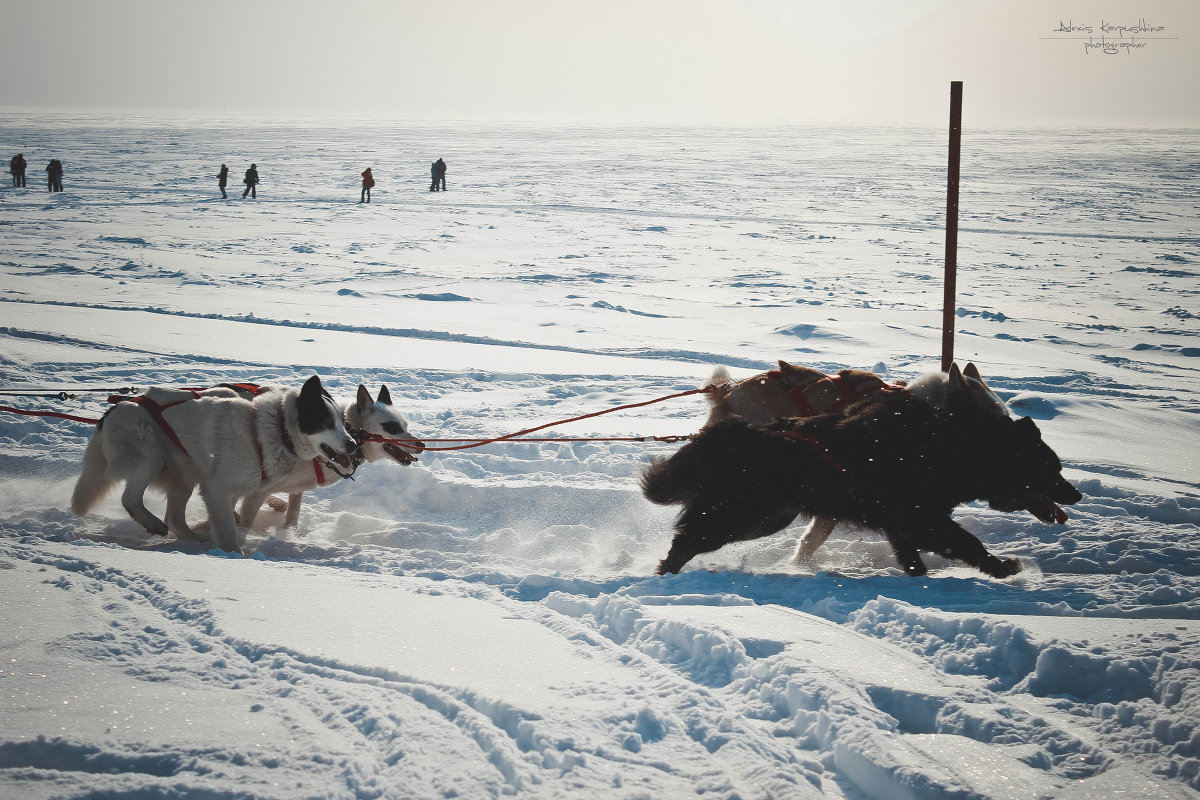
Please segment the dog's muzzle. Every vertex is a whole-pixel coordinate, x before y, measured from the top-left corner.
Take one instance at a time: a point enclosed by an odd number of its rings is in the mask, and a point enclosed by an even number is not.
[[[394,460],[402,465],[408,466],[417,461],[416,453],[424,452],[425,448],[424,443],[418,440],[413,440],[404,447],[388,442],[381,445],[386,453]]]
[[[1044,523],[1066,524],[1069,518],[1067,513],[1057,504],[1072,505],[1082,500],[1082,493],[1075,487],[1064,479],[1060,478],[1049,496],[1039,495],[1026,507],[1028,511]]]
[[[357,445],[348,453],[338,452],[323,442],[320,446],[322,455],[331,462],[344,469],[353,471],[356,466],[353,458],[354,454],[358,449]]]

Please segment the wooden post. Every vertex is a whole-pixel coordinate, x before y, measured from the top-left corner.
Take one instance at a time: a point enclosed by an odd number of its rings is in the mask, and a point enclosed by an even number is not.
[[[949,372],[954,359],[954,330],[956,311],[956,285],[957,249],[962,99],[962,81],[952,81],[951,85],[946,224],[942,354],[941,367],[944,372]]]

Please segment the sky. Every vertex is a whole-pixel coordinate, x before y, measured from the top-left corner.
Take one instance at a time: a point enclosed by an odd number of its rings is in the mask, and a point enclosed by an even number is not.
[[[845,0],[819,3],[800,0],[344,0],[0,0],[7,37],[0,51],[0,107],[187,110],[240,114],[362,115],[440,120],[495,119],[572,122],[806,123],[945,124],[950,81],[964,81],[964,123],[990,126],[1200,124],[1200,3],[1193,0],[1102,0],[1098,2],[1048,2],[1041,0]],[[1105,25],[1162,28],[1129,36],[1100,30]],[[1098,46],[1102,36],[1119,44],[1112,54]]]

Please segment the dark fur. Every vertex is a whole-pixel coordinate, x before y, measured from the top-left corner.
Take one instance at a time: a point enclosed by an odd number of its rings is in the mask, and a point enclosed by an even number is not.
[[[716,550],[727,543],[758,538],[782,530],[799,515],[820,515],[859,523],[885,533],[901,567],[910,575],[926,574],[918,551],[929,551],[967,564],[997,578],[1018,573],[1020,562],[991,555],[978,539],[952,520],[949,513],[959,504],[982,499],[1000,511],[1029,510],[1043,520],[1053,520],[1053,503],[1074,504],[1082,495],[1061,476],[1061,464],[1031,419],[1002,418],[982,411],[966,397],[951,396],[946,407],[940,409],[902,389],[877,392],[837,413],[804,419],[780,420],[770,426],[753,426],[735,417],[707,428],[670,458],[651,464],[642,477],[643,493],[653,503],[682,505],[670,551],[658,568],[659,574],[678,572],[695,555]],[[804,438],[788,437],[789,430]]]

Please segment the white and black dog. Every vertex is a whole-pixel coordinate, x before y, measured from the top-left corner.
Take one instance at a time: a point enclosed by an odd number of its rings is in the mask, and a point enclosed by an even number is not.
[[[133,402],[116,403],[96,426],[85,451],[83,469],[73,492],[71,511],[82,516],[122,480],[126,483],[121,502],[132,518],[156,536],[170,532],[182,538],[200,538],[187,526],[184,512],[189,498],[197,485],[208,509],[212,542],[228,552],[241,551],[242,543],[233,509],[236,498],[261,493],[283,483],[300,465],[320,456],[350,471],[359,445],[346,430],[342,412],[324,390],[318,377],[313,375],[299,391],[272,389],[247,400],[228,389],[201,393],[155,388]],[[166,522],[145,508],[143,497],[149,486],[160,488],[167,495]]]
[[[359,385],[356,401],[345,408],[343,416],[345,427],[360,443],[360,450],[355,456],[355,467],[362,462],[373,462],[388,459],[405,466],[415,463],[417,454],[424,452],[424,443],[411,435],[408,418],[393,406],[391,396],[386,386],[381,386],[377,399],[373,400],[365,386]],[[290,527],[297,525],[304,492],[338,483],[346,475],[341,471],[323,466],[319,458],[310,462],[300,462],[287,477],[244,497],[239,512],[241,525],[249,526],[263,503],[272,492],[286,492],[289,496],[286,505],[276,506],[272,497],[271,505],[278,510],[286,510],[284,525]],[[377,439],[394,440],[381,442]]]

